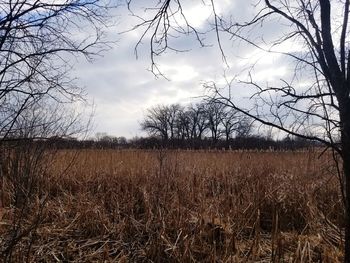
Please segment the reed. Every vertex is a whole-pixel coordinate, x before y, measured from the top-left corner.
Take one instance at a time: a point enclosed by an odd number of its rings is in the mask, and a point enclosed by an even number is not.
[[[47,197],[42,219],[35,232],[35,237],[29,259],[33,262],[71,261],[76,262],[301,262],[341,262],[343,254],[342,240],[343,216],[342,203],[337,179],[330,156],[325,154],[320,157],[318,150],[299,152],[222,151],[160,150],[149,151],[135,150],[85,150],[78,153],[71,151],[62,151],[58,153],[50,169],[50,179],[43,182]],[[11,212],[4,203],[0,231],[6,231],[6,221],[10,222]],[[24,239],[17,247],[15,254],[20,255]],[[67,165],[73,157],[74,161],[67,171]]]

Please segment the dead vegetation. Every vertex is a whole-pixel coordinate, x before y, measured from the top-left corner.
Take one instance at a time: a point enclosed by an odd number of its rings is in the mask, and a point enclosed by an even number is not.
[[[79,152],[69,170],[65,169],[76,153],[72,151],[62,151],[58,153],[46,173],[50,174],[50,180],[41,180],[41,191],[33,202],[24,221],[30,226],[40,209],[40,219],[34,228],[14,246],[11,261],[21,261],[25,258],[32,262],[317,262],[341,262],[343,254],[342,240],[343,212],[338,182],[330,158],[325,155],[319,158],[319,151],[293,152],[184,151],[98,150],[86,150]],[[7,241],[6,237],[11,231],[16,208],[10,206],[10,198],[3,198],[0,217],[1,244]],[[3,194],[11,196],[12,187],[4,188],[5,183],[12,183],[3,181]],[[43,208],[41,202],[44,195],[45,201]]]

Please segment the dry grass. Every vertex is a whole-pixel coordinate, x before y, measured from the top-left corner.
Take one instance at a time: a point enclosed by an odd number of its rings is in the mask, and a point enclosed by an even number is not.
[[[318,157],[319,153],[313,151],[297,152],[147,151],[126,150],[122,151],[102,150],[88,150],[80,152],[67,172],[63,172],[75,152],[60,152],[51,169],[51,178],[44,182],[48,197],[43,214],[43,219],[34,234],[34,240],[30,255],[30,262],[40,262],[72,261],[80,262],[341,262],[343,253],[341,234],[343,213],[338,183],[328,156]],[[10,209],[2,209],[2,232],[6,229],[6,222],[11,216]],[[17,258],[21,258],[21,246],[25,244],[25,239],[16,247]]]

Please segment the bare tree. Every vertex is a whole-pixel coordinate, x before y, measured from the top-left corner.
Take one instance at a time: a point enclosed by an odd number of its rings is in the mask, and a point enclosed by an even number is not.
[[[211,138],[214,144],[219,140],[222,134],[221,126],[224,112],[224,108],[223,104],[215,102],[216,101],[209,101],[206,106],[206,110],[207,126],[211,134]]]
[[[149,108],[145,118],[141,123],[141,128],[149,133],[154,136],[160,136],[163,140],[167,141],[169,138],[169,134],[168,111],[166,106],[163,106],[159,105],[150,109]]]
[[[181,108],[178,113],[177,116],[176,126],[177,134],[177,138],[182,140],[183,141],[186,139],[190,139],[191,137],[191,126],[190,112],[185,109],[186,108]]]
[[[322,143],[332,150],[335,160],[339,155],[342,160],[342,166],[339,170],[339,176],[345,211],[345,253],[344,262],[350,262],[350,98],[349,94],[350,89],[349,8],[350,0],[338,1],[323,0],[317,1],[304,0],[298,1],[266,0],[257,2],[254,6],[257,13],[247,22],[240,22],[234,21],[234,17],[223,17],[216,13],[214,0],[202,4],[211,4],[213,12],[213,28],[217,35],[219,46],[222,52],[220,35],[226,33],[234,40],[242,41],[258,50],[286,56],[286,61],[295,61],[294,75],[290,78],[282,80],[278,83],[266,84],[255,81],[253,71],[249,76],[248,80],[239,81],[238,85],[243,85],[252,92],[250,103],[243,105],[231,97],[224,94],[214,86],[215,100],[248,116],[256,121],[294,136]],[[145,30],[140,42],[147,33],[151,34],[150,42],[152,57],[152,65],[154,65],[154,57],[171,48],[170,41],[175,31],[175,38],[180,33],[199,35],[197,30],[188,23],[180,0],[165,0],[159,1],[156,8],[152,9],[156,14],[149,19],[144,19],[137,27],[144,26]],[[279,34],[273,39],[269,37],[265,39],[261,29],[270,23],[280,26]],[[286,43],[301,46],[297,51],[291,51],[286,48],[282,49],[277,47]],[[175,17],[181,17],[185,22],[180,25],[171,20]],[[302,85],[302,80],[308,80],[308,85]],[[198,37],[200,45],[203,39]]]
[[[247,81],[239,81],[238,85],[245,85],[252,90],[251,100],[254,100],[253,107],[248,108],[223,94],[214,87],[216,98],[224,104],[235,109],[261,123],[272,127],[294,136],[320,142],[332,149],[338,167],[338,155],[343,159],[342,171],[338,168],[341,191],[343,197],[345,210],[345,262],[350,262],[350,104],[349,93],[350,89],[349,78],[349,62],[348,29],[349,1],[295,1],[288,3],[281,1],[270,1],[264,0],[264,5],[258,14],[249,22],[238,24],[219,22],[222,30],[237,38],[262,50],[286,56],[286,60],[295,61],[294,73],[292,77],[268,85],[254,80],[254,74],[250,74]],[[247,31],[258,25],[266,23],[277,17],[290,28],[284,28],[283,35],[271,41],[268,47],[257,41],[252,41]],[[279,45],[287,42],[302,43],[302,48],[296,52],[284,51],[276,51]],[[302,83],[306,78],[310,84],[305,87]],[[342,17],[341,21],[337,17]]]
[[[78,122],[78,115],[68,110],[70,103],[83,98],[83,90],[76,85],[70,73],[74,60],[81,56],[91,60],[103,50],[108,48],[108,43],[104,41],[102,27],[107,26],[108,2],[101,0],[36,0],[32,1],[22,0],[0,0],[0,145],[1,149],[0,156],[1,197],[6,192],[10,198],[1,200],[1,206],[11,207],[11,223],[6,234],[2,237],[0,253],[4,262],[13,262],[12,257],[18,247],[19,255],[18,261],[28,261],[35,232],[42,219],[42,211],[45,207],[47,195],[46,180],[50,180],[50,165],[54,159],[54,149],[47,150],[48,143],[47,139],[75,135],[83,130]],[[17,246],[23,239],[27,245],[23,246]]]
[[[4,140],[11,131],[14,124],[21,113],[39,101],[51,99],[62,102],[69,102],[79,97],[83,94],[81,89],[75,85],[69,74],[72,66],[72,56],[82,55],[90,60],[109,45],[103,41],[103,32],[100,28],[107,25],[108,6],[101,0],[79,0],[55,1],[38,0],[34,1],[14,0],[0,2],[0,89],[0,135]]]
[[[177,125],[179,122],[179,118],[183,109],[179,104],[172,104],[170,105],[165,107],[165,108],[167,115],[167,121],[169,129],[170,134],[170,139],[174,139],[177,131]]]
[[[207,128],[207,121],[205,108],[205,104],[206,103],[202,102],[194,105],[190,105],[189,108],[188,112],[190,121],[190,137],[194,139],[198,139],[201,140]]]
[[[223,134],[224,132],[226,142],[228,142],[232,137],[233,133],[238,125],[240,121],[238,117],[238,113],[237,111],[227,107],[224,107],[222,114],[221,123],[223,127]]]
[[[251,133],[253,128],[253,123],[250,118],[244,115],[241,115],[237,124],[235,128],[235,133],[236,137],[240,138],[244,137],[248,137]]]
[[[141,123],[141,128],[149,133],[154,136],[159,136],[165,141],[175,139],[176,136],[181,137],[184,132],[184,136],[186,127],[183,127],[184,123],[181,122],[185,121],[180,119],[185,117],[181,115],[185,114],[184,113],[184,108],[177,104],[173,104],[169,105],[159,105],[149,109],[148,110],[144,120]]]

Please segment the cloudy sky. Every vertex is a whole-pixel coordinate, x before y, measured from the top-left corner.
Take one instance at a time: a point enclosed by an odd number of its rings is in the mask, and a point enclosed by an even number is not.
[[[148,108],[158,104],[180,103],[185,104],[204,94],[202,83],[206,81],[214,80],[220,83],[224,82],[224,73],[228,78],[242,74],[246,74],[244,70],[253,61],[259,61],[259,65],[255,69],[255,78],[261,81],[270,81],[274,79],[283,77],[286,73],[286,69],[278,55],[267,54],[238,42],[233,42],[222,36],[222,43],[227,59],[229,67],[224,63],[216,41],[216,36],[212,31],[205,35],[205,44],[212,46],[201,48],[192,36],[183,36],[171,39],[171,44],[178,49],[190,49],[185,53],[167,52],[156,60],[162,72],[167,78],[157,78],[149,71],[151,63],[150,56],[150,48],[146,38],[143,44],[138,48],[138,59],[135,55],[134,48],[140,37],[141,30],[120,34],[119,33],[131,28],[138,21],[122,6],[116,10],[112,17],[116,25],[107,29],[107,39],[116,40],[115,45],[92,63],[81,61],[77,64],[75,74],[79,79],[80,84],[86,88],[89,101],[94,103],[95,107],[93,134],[97,132],[106,132],[110,135],[130,137],[144,135],[138,126]],[[202,1],[185,1],[186,16],[191,24],[203,32],[209,29],[212,19],[210,6],[203,6]],[[247,20],[257,11],[246,1],[217,0],[216,5],[217,12],[224,15],[230,15],[241,21]],[[278,31],[277,25],[269,24],[264,29],[264,34],[266,38]],[[139,0],[135,10],[142,13],[138,7],[147,6]],[[241,90],[239,96],[244,96]],[[149,1],[143,1],[149,5]]]

